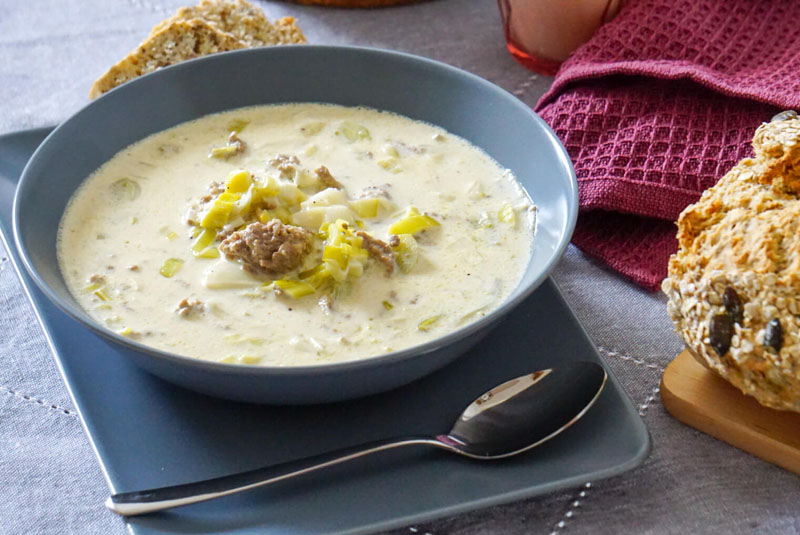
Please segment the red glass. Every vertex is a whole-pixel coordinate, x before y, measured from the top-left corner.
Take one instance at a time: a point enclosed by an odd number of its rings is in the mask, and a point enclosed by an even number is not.
[[[547,75],[553,75],[572,51],[590,38],[599,26],[612,19],[620,9],[623,0],[497,0],[504,28],[507,47],[513,58],[526,67],[536,72]]]
[[[558,69],[562,61],[559,61],[536,57],[525,51],[516,41],[510,30],[510,22],[512,9],[509,0],[498,0],[499,7],[504,30],[506,45],[509,52],[515,60],[527,68],[539,73],[547,75],[553,75]]]

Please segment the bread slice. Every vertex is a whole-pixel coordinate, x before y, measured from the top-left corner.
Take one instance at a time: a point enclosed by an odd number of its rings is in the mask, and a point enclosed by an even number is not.
[[[250,47],[283,44],[301,44],[307,42],[301,30],[296,25],[293,17],[287,17],[277,20],[272,25],[260,8],[254,6],[245,0],[204,0],[195,6],[183,7],[172,17],[162,22],[152,30],[151,35],[173,22],[199,19],[203,20],[218,30],[232,35]]]
[[[150,36],[136,49],[112,67],[93,84],[89,94],[89,98],[94,98],[111,89],[129,80],[168,65],[203,55],[243,48],[245,44],[228,33],[221,32],[202,20],[190,21],[178,21],[170,23],[154,34]]]
[[[131,79],[162,67],[199,56],[241,48],[285,44],[301,44],[307,41],[292,17],[284,17],[271,23],[259,8],[243,0],[203,0],[199,5],[181,8],[173,17],[158,24],[143,43],[94,82],[89,94],[91,99]]]

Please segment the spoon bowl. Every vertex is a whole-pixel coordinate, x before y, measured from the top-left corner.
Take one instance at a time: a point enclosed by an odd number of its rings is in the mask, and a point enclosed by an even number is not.
[[[591,408],[599,397],[607,381],[607,373],[603,367],[593,362],[579,361],[517,377],[496,386],[479,397],[464,410],[448,433],[430,437],[404,437],[374,442],[290,462],[217,478],[155,489],[115,494],[108,498],[105,505],[115,513],[125,516],[145,514],[208,500],[271,484],[375,453],[404,446],[432,446],[473,459],[484,460],[502,459],[527,451],[555,437],[577,421]]]

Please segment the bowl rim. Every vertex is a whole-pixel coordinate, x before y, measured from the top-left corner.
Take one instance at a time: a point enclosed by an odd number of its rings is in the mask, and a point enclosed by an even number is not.
[[[105,339],[141,354],[198,370],[234,375],[259,376],[307,376],[346,373],[400,362],[432,352],[471,336],[498,321],[520,304],[547,278],[561,258],[571,239],[578,217],[578,186],[575,171],[566,149],[550,127],[527,105],[507,90],[463,69],[432,59],[404,52],[374,47],[343,45],[312,45],[304,44],[242,49],[198,57],[159,69],[126,82],[91,101],[58,125],[40,144],[25,165],[14,194],[12,213],[14,242],[26,270],[36,285],[56,307],[86,328]],[[477,84],[509,100],[519,112],[529,117],[542,128],[549,138],[559,161],[569,174],[569,185],[566,224],[558,244],[541,272],[515,296],[510,296],[487,315],[462,327],[426,342],[393,352],[338,362],[296,366],[252,366],[206,360],[164,350],[130,339],[102,326],[82,310],[66,302],[49,286],[38,272],[25,247],[20,232],[20,198],[29,181],[30,168],[52,139],[60,135],[60,131],[106,100],[120,94],[137,91],[140,86],[158,80],[160,73],[191,69],[200,64],[221,61],[228,55],[257,55],[282,54],[287,50],[303,50],[310,54],[321,50],[353,54],[385,56],[443,71],[464,78],[468,83]],[[232,107],[217,113],[235,109]],[[519,283],[512,292],[517,292]]]

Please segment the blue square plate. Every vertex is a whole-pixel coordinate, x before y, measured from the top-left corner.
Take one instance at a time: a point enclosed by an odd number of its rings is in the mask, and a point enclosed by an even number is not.
[[[248,405],[211,398],[172,386],[136,368],[112,346],[54,308],[21,270],[17,251],[11,247],[11,204],[17,179],[27,160],[51,129],[40,129],[0,136],[0,233],[36,311],[113,493],[213,477],[396,435],[439,434],[447,429],[465,406],[484,391],[510,378],[571,360],[603,362],[554,283],[548,280],[468,354],[433,375],[388,393],[337,404],[300,407],[279,407]],[[639,415],[611,372],[606,388],[595,406],[580,422],[547,444],[513,459],[491,463],[470,461],[436,451],[409,449],[346,464],[290,482],[150,516],[131,518],[128,526],[135,535],[177,533],[276,534],[359,534],[376,532],[516,500],[616,475],[639,465],[649,453],[649,435]]]

